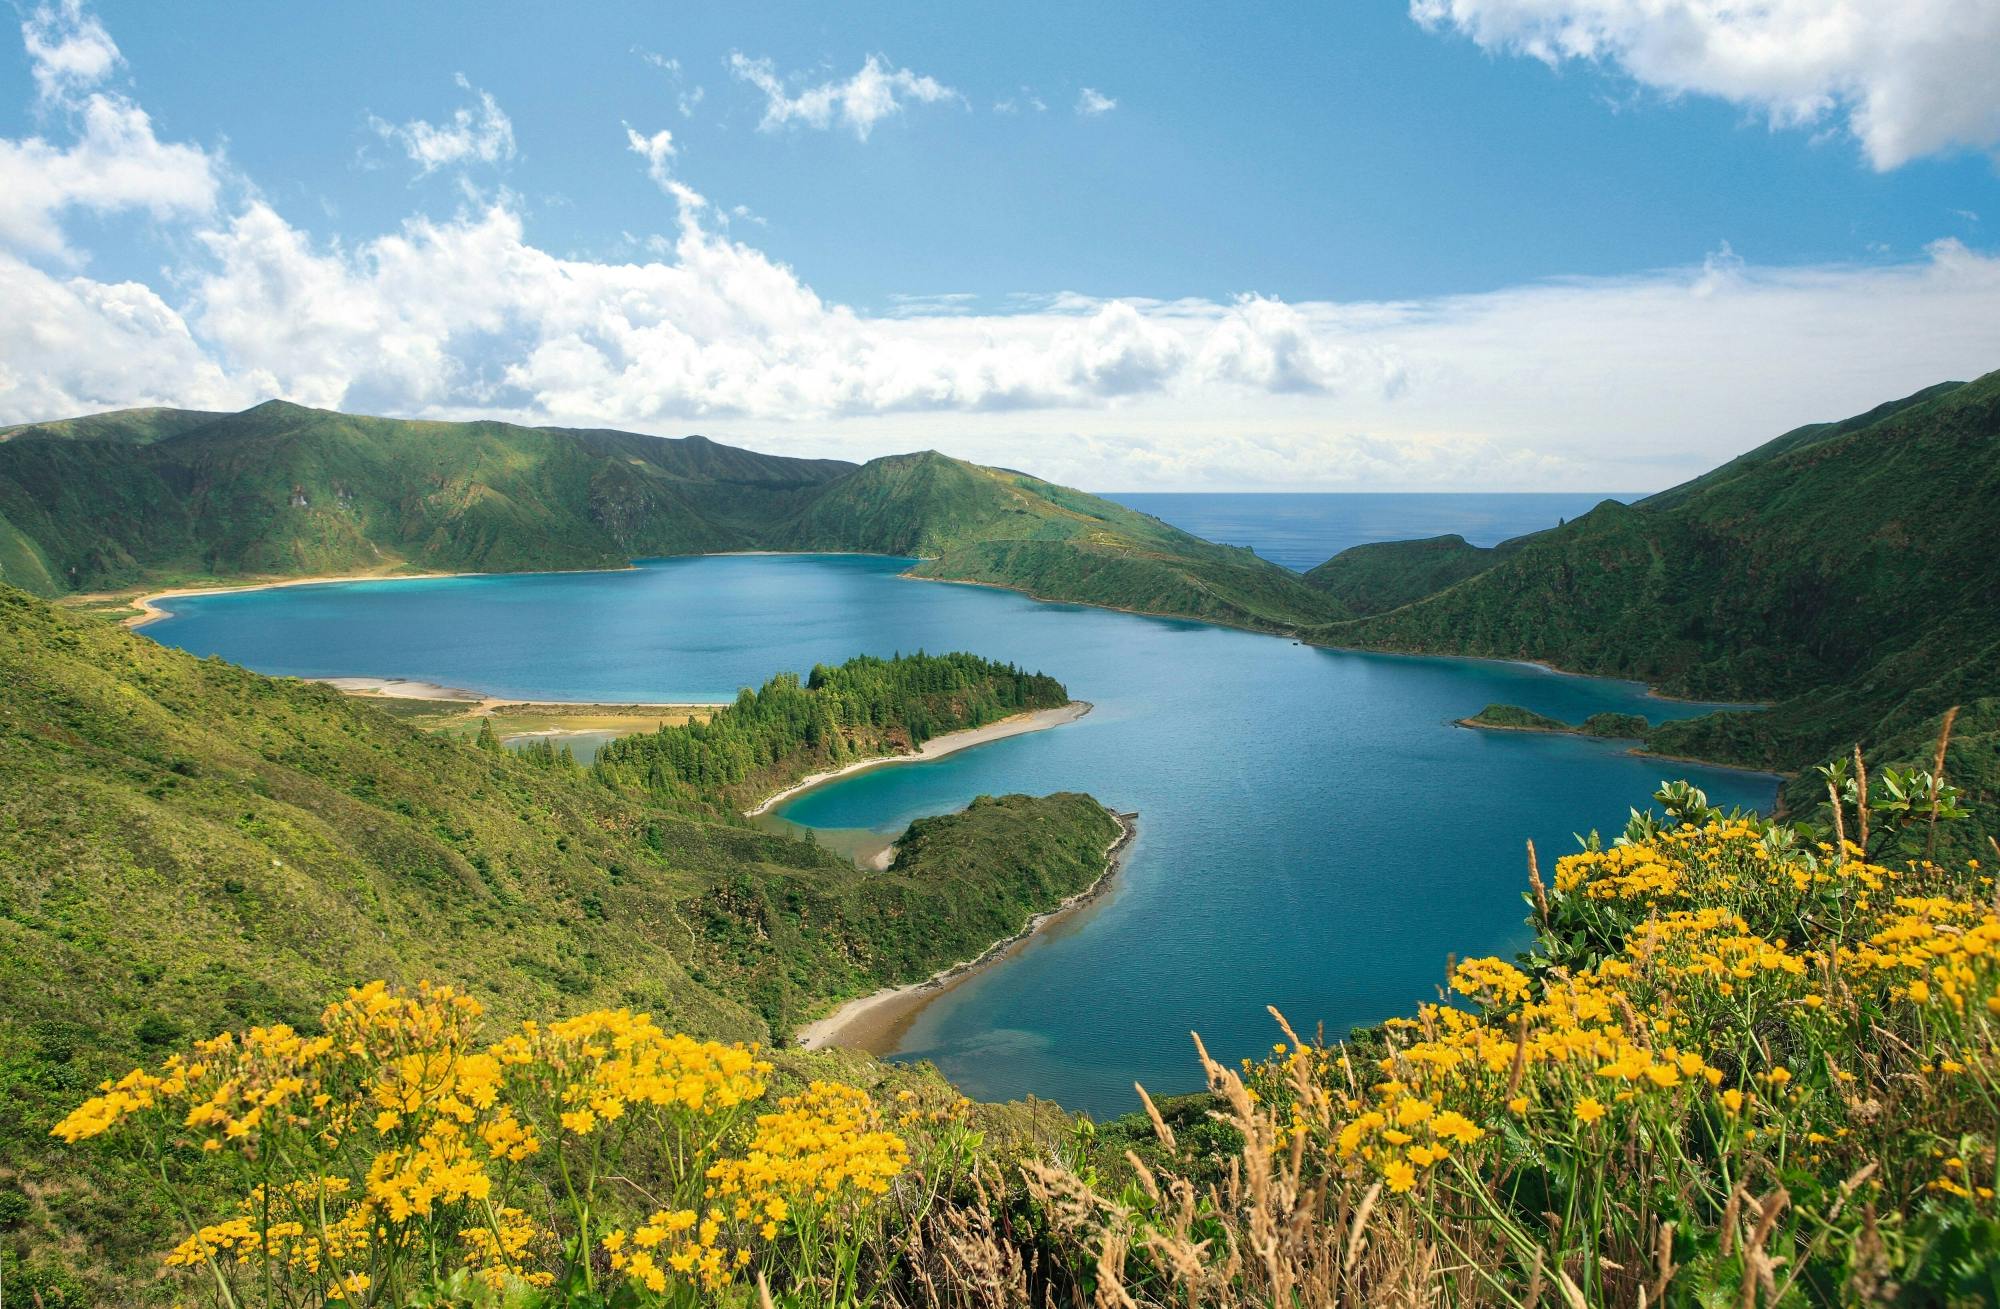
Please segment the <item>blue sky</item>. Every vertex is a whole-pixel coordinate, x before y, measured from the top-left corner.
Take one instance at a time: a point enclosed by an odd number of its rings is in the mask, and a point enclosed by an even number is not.
[[[1434,0],[1253,6],[609,5],[167,5],[122,2],[19,7],[24,39],[0,64],[0,232],[0,289],[43,312],[35,338],[0,336],[0,421],[145,402],[230,407],[272,394],[335,407],[705,432],[765,448],[864,457],[921,444],[1021,465],[1095,487],[1650,489],[1784,428],[2000,364],[1999,21],[1989,0],[1784,0],[1757,30],[1688,0]]]

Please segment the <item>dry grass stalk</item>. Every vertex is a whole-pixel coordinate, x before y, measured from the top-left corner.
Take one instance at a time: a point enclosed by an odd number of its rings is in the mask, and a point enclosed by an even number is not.
[[[1176,1137],[1170,1127],[1163,1119],[1153,1101],[1142,1085],[1135,1082],[1134,1089],[1138,1094],[1159,1141],[1171,1152],[1178,1149]]]
[[[1531,888],[1538,918],[1538,926],[1547,926],[1551,920],[1551,912],[1544,885],[1539,873],[1537,856],[1534,842],[1530,839],[1526,844]]]
[[[1935,852],[1936,832],[1945,781],[1946,758],[1954,723],[1961,707],[1954,705],[1945,712],[1935,752],[1932,772],[1933,780],[1932,804],[1927,824],[1925,859],[1933,858]]]
[[[1868,776],[1864,757],[1860,745],[1856,744],[1853,750],[1855,774],[1858,838],[1858,843],[1865,853],[1869,840],[1869,801]]]

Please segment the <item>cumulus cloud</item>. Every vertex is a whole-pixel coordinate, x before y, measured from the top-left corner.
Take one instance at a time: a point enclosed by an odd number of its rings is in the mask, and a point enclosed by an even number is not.
[[[1088,117],[1098,116],[1109,112],[1117,107],[1118,101],[1090,87],[1085,87],[1080,91],[1076,104],[1077,115]]]
[[[40,103],[74,138],[61,145],[39,136],[0,140],[0,244],[18,252],[76,262],[81,258],[66,242],[60,223],[66,211],[80,209],[102,214],[140,209],[157,218],[206,215],[214,209],[219,183],[217,163],[198,145],[161,143],[146,112],[124,95],[98,88],[123,64],[118,48],[96,18],[83,12],[77,0],[61,3],[31,11],[21,29]]]
[[[242,379],[230,378],[192,334],[180,314],[149,287],[133,282],[104,283],[81,277],[59,277],[0,252],[0,300],[8,309],[0,318],[0,409],[18,421],[153,404],[222,409],[240,408],[260,398]]]
[[[1994,149],[2000,142],[2000,5],[1989,0],[1771,0],[1754,4],[1719,4],[1711,0],[1411,0],[1410,12],[1425,27],[1459,31],[1486,49],[1522,53],[1554,66],[1574,59],[1613,66],[1644,85],[1672,94],[1700,94],[1759,109],[1778,127],[1809,126],[1831,119],[1843,120],[1876,170],[1889,170],[1920,156],[1957,148]]]
[[[828,81],[791,93],[769,58],[750,58],[733,51],[728,64],[734,76],[763,92],[766,103],[759,129],[771,132],[793,124],[824,130],[836,125],[849,129],[858,140],[866,141],[877,123],[902,111],[909,103],[932,104],[963,99],[958,92],[930,77],[905,68],[891,67],[883,56],[869,55],[860,70],[846,80]]]
[[[45,102],[67,103],[83,90],[97,86],[111,76],[123,61],[120,51],[100,22],[82,11],[81,0],[62,0],[61,4],[37,6],[22,24],[23,41],[41,99]]]
[[[455,76],[457,86],[474,95],[474,103],[457,109],[449,120],[441,125],[418,119],[396,125],[371,116],[370,125],[380,137],[401,146],[410,160],[418,166],[418,177],[427,176],[441,168],[475,162],[491,164],[512,160],[517,152],[512,122],[488,91],[474,89],[463,73]]]

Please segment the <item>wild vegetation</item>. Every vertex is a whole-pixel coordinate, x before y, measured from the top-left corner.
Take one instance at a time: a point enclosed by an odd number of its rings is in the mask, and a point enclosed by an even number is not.
[[[1520,544],[1515,540],[1490,548],[1475,547],[1457,534],[1430,538],[1368,543],[1349,548],[1304,574],[1304,580],[1340,603],[1345,616],[1363,617],[1386,612],[1431,595],[1486,571]]]
[[[936,735],[982,726],[1019,713],[1068,705],[1069,694],[1057,679],[967,654],[930,655],[920,652],[887,659],[861,655],[838,666],[816,665],[804,682],[795,674],[778,674],[757,690],[743,689],[736,701],[703,721],[664,726],[657,731],[618,738],[604,746],[591,772],[609,787],[668,805],[729,814],[813,773],[855,760],[912,751]]]
[[[770,1068],[754,1050],[668,1035],[644,1015],[612,1010],[481,1037],[474,1002],[449,990],[357,988],[304,1031],[272,1028],[214,1040],[103,1085],[52,1127],[74,1143],[104,1137],[140,1158],[170,1196],[238,1195],[218,1212],[187,1212],[166,1261],[182,1291],[223,1304],[792,1305],[1096,1305],[1979,1304],[1999,1294],[2000,924],[1993,878],[1979,863],[1871,856],[1843,834],[1869,828],[1883,851],[1923,846],[1953,807],[1880,813],[1830,775],[1842,827],[1834,839],[1710,806],[1698,790],[1675,783],[1616,839],[1558,859],[1546,885],[1529,850],[1532,952],[1447,963],[1450,997],[1338,1045],[1302,1039],[1273,1011],[1281,1038],[1267,1057],[1227,1068],[1195,1044],[1211,1093],[1151,1114],[1150,1141],[1122,1122],[1062,1140],[990,1140],[971,1127],[969,1106],[819,1082],[764,1109]]]
[[[1475,715],[1460,721],[1463,726],[1502,730],[1565,733],[1615,739],[1638,739],[1647,736],[1650,724],[1642,715],[1608,711],[1590,715],[1581,724],[1573,724],[1514,705],[1490,704]]]
[[[1976,853],[2000,827],[2000,577],[1987,563],[1998,540],[1990,514],[1975,510],[2000,496],[2000,372],[1967,384],[1942,384],[1841,423],[1803,426],[1683,486],[1628,506],[1609,501],[1584,517],[1488,551],[1453,549],[1454,571],[1478,570],[1417,597],[1395,587],[1437,553],[1437,541],[1369,548],[1315,570],[1315,578],[1370,576],[1386,579],[1397,608],[1312,629],[1310,639],[1334,645],[1542,660],[1573,671],[1638,678],[1687,697],[1768,703],[1655,726],[1646,739],[1651,752],[1794,772],[1784,798],[1790,812],[1811,814],[1824,800],[1809,771],[1861,744],[1884,765],[1922,767],[1947,706],[1962,706],[1948,760],[1976,818],[1950,836],[1960,854]],[[1373,609],[1336,590],[1357,613]]]
[[[860,550],[924,556],[913,575],[1010,587],[1039,597],[1185,617],[1260,630],[1282,630],[1339,615],[1339,609],[1290,570],[1261,559],[1250,550],[1206,542],[1143,513],[1011,470],[981,467],[928,452],[874,461],[815,500],[789,529],[786,548]]]
[[[1291,572],[1243,550],[1217,546],[1100,498],[928,451],[864,464],[767,456],[695,437],[668,439],[611,431],[412,421],[343,415],[274,401],[234,415],[147,408],[0,430],[0,580],[46,597],[146,585],[424,569],[474,572],[623,567],[631,558],[741,550],[846,551],[926,557],[923,576],[995,583],[1049,598],[1167,613],[1266,629],[1335,617],[1339,610]]]
[[[188,1234],[129,1156],[58,1153],[48,1131],[88,1086],[206,1033],[282,1025],[315,1033],[326,998],[373,977],[410,987],[423,979],[475,992],[500,1022],[602,1009],[644,1011],[663,1027],[726,1042],[777,1042],[824,1006],[960,962],[1101,873],[1109,817],[1087,796],[1009,797],[980,808],[932,860],[916,848],[892,874],[867,873],[811,843],[696,817],[622,794],[583,772],[419,732],[366,701],[177,652],[0,586],[0,996],[0,1281],[10,1304],[134,1303],[166,1295],[140,1258]],[[858,1084],[936,1085],[933,1078],[844,1059],[771,1054],[793,1087],[835,1073]]]

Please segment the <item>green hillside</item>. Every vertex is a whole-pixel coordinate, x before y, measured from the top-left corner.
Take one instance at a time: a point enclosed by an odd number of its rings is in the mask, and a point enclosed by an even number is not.
[[[217,660],[199,660],[0,586],[0,995],[0,1202],[31,1193],[51,1229],[100,1231],[137,1209],[128,1185],[53,1162],[46,1133],[61,1104],[111,1071],[192,1035],[276,1021],[311,1026],[326,996],[367,978],[450,981],[474,988],[502,1018],[630,1004],[677,1028],[721,1038],[771,1040],[830,1002],[924,975],[976,952],[1102,872],[1111,819],[1087,796],[1011,797],[964,820],[930,827],[890,875],[866,873],[816,846],[631,800],[586,773],[419,732],[362,702],[315,684],[266,678]]]
[[[365,418],[271,402],[236,415],[137,409],[0,431],[0,580],[46,596],[125,589],[151,584],[415,570],[506,571],[617,567],[640,557],[742,550],[837,551],[923,556],[922,575],[1010,586],[1043,597],[1275,629],[1331,619],[1343,611],[1289,572],[1246,551],[1213,545],[1113,503],[1009,471],[984,468],[931,452],[878,459],[866,465],[761,455],[696,437],[668,439],[614,431]]]
[[[1335,599],[1350,616],[1364,617],[1387,611],[1426,597],[1486,570],[1518,544],[1510,541],[1492,549],[1474,546],[1457,534],[1422,539],[1371,543],[1350,548],[1305,573],[1303,580]]]
[[[792,524],[784,544],[792,549],[846,549],[926,556],[913,575],[1010,587],[1043,598],[1189,617],[1238,626],[1282,630],[1339,615],[1340,610],[1289,570],[1259,558],[1250,550],[1213,544],[1121,505],[1010,470],[983,467],[929,452],[877,460],[830,486]]]
[[[1943,709],[1964,704],[1948,770],[1984,806],[2000,797],[2000,699],[2000,575],[1990,565],[2000,535],[1991,507],[2000,491],[2000,372],[1967,385],[1939,385],[1846,422],[1801,428],[1684,486],[1630,506],[1608,502],[1580,519],[1481,555],[1488,566],[1426,595],[1374,615],[1315,628],[1311,638],[1332,645],[1543,660],[1570,670],[1645,679],[1678,696],[1767,703],[1770,707],[1662,725],[1648,737],[1649,749],[1793,771],[1864,743],[1887,764],[1927,763]],[[1787,792],[1794,804],[1812,805],[1811,783]],[[1392,583],[1410,570],[1380,569]],[[1432,543],[1406,546],[1406,559]],[[1340,572],[1343,555],[1321,569]]]
[[[43,593],[129,586],[161,579],[304,575],[395,568],[495,571],[621,566],[635,556],[749,548],[757,544],[751,525],[791,514],[808,491],[853,468],[841,462],[790,460],[730,450],[699,438],[671,441],[614,433],[531,429],[496,423],[434,423],[355,417],[272,402],[235,415],[177,415],[178,429],[164,433],[161,411],[137,411],[24,430],[0,444],[0,561],[3,579]]]
[[[227,417],[225,413],[156,407],[120,410],[74,418],[0,427],[0,442],[18,438],[31,439],[106,440],[141,445],[168,438]]]

